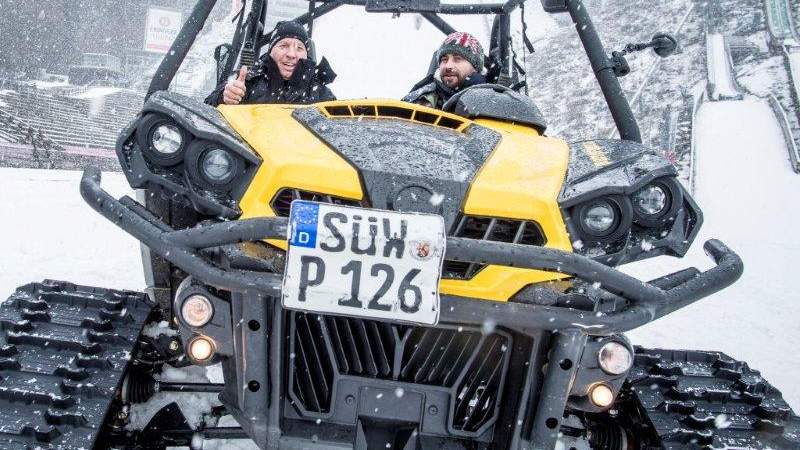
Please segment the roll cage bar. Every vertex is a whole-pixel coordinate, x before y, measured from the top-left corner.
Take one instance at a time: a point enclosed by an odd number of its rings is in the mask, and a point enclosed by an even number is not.
[[[511,32],[510,14],[527,0],[509,0],[504,3],[478,4],[441,4],[439,0],[309,0],[309,11],[293,20],[308,27],[312,33],[314,20],[344,5],[363,6],[368,13],[417,13],[446,35],[456,30],[439,15],[495,15],[488,58],[491,69],[487,77],[492,82],[508,81],[512,63],[521,74],[526,71],[510,55]],[[568,12],[574,23],[621,138],[641,143],[640,130],[614,70],[614,65],[608,55],[585,7],[582,0],[541,0],[544,10],[551,13]],[[261,48],[268,43],[272,32],[263,32],[268,6],[268,0],[251,0],[250,10],[245,21],[244,16],[247,0],[237,16],[239,21],[223,69],[219,71],[222,76],[232,73],[237,59],[242,64],[252,64],[258,57]],[[191,13],[156,72],[149,87],[147,97],[157,91],[167,89],[218,0],[198,0]],[[533,45],[524,37],[524,44],[529,52],[533,52]]]

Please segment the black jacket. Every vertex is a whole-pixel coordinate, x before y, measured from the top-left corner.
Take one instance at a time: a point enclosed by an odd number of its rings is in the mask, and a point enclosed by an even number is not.
[[[290,104],[307,104],[337,99],[326,85],[332,82],[336,76],[325,58],[317,65],[307,59],[300,59],[290,80],[284,80],[280,75],[277,65],[267,54],[249,71],[245,81],[246,93],[241,104],[277,103]],[[217,86],[215,90],[205,99],[205,103],[215,106],[223,103],[223,93],[227,80]]]
[[[435,73],[431,73],[413,87],[410,93],[405,96],[402,100],[408,102],[415,103],[439,109],[456,93],[469,87],[474,85],[487,83],[485,77],[479,73],[474,73],[465,79],[462,85],[455,89],[449,87],[436,77]]]

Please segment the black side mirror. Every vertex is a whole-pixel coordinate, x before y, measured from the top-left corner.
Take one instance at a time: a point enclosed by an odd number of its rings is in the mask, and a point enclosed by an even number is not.
[[[666,33],[656,33],[653,37],[649,45],[651,46],[656,54],[661,57],[667,57],[674,53],[677,47],[677,40],[672,36]]]

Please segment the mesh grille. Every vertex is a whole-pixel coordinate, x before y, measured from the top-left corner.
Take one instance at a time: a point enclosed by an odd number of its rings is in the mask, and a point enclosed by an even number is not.
[[[464,215],[459,221],[453,236],[472,239],[511,243],[526,245],[543,246],[547,241],[537,222],[472,216]],[[445,260],[443,267],[443,278],[468,280],[475,276],[486,265],[475,263],[469,263]]]
[[[484,336],[478,329],[434,328],[398,325],[370,320],[319,315],[310,313],[292,312],[290,334],[290,389],[297,402],[307,412],[325,414],[331,410],[331,393],[337,376],[350,376],[389,380],[448,388],[452,390],[455,408],[450,420],[454,430],[464,433],[475,433],[498,415],[497,410],[508,365],[512,341],[511,336],[499,331]]]

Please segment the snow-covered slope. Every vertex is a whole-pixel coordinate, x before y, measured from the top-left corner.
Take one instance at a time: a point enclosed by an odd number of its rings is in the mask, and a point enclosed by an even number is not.
[[[795,284],[800,253],[800,243],[795,235],[800,216],[795,200],[800,196],[800,178],[791,170],[781,132],[767,103],[759,99],[751,98],[741,101],[704,103],[699,109],[697,121],[697,177],[695,198],[704,212],[705,223],[694,246],[683,260],[660,259],[632,265],[626,270],[647,279],[693,264],[702,270],[711,266],[710,259],[703,254],[701,243],[710,238],[719,238],[740,254],[745,264],[744,274],[738,282],[726,290],[631,333],[634,342],[646,346],[721,350],[733,357],[747,361],[783,391],[786,398],[796,411],[800,409],[800,388],[797,384],[800,367],[796,344],[800,341],[800,295]]]

